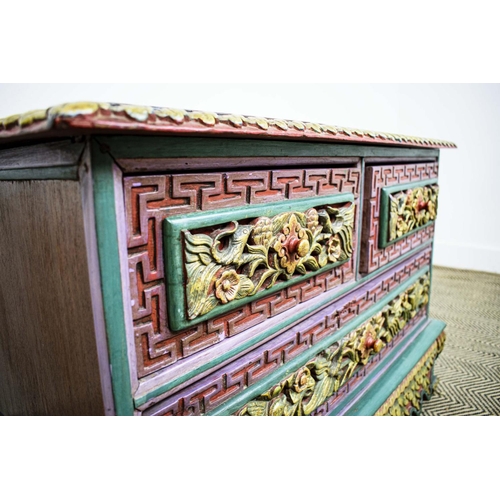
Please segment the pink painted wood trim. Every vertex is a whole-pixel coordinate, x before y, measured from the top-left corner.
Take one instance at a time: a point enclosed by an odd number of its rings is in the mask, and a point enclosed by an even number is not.
[[[89,282],[96,342],[97,354],[104,408],[104,414],[108,416],[115,415],[115,410],[111,379],[111,373],[109,360],[102,294],[95,222],[92,175],[90,153],[90,146],[86,144],[79,167],[79,174],[81,189],[83,219],[88,263]]]

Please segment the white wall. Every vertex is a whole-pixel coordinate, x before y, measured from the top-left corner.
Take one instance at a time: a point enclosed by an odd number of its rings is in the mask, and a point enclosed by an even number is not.
[[[444,266],[500,273],[500,211],[497,204],[496,186],[500,187],[500,155],[494,148],[500,137],[500,84],[0,84],[0,117],[66,102],[86,100],[118,102],[246,114],[311,121],[448,140],[457,143],[458,150],[441,150],[439,214],[436,230],[435,254],[434,263]]]

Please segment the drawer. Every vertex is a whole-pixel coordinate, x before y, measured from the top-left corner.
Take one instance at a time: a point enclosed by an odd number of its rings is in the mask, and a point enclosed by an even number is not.
[[[437,186],[438,162],[426,162],[426,163],[382,165],[367,165],[363,202],[363,224],[360,251],[360,274],[366,275],[390,263],[411,251],[431,241],[434,233],[434,223],[437,211],[438,184]]]
[[[209,375],[191,383],[196,377],[191,376],[183,388],[146,400],[138,400],[137,404],[144,415],[254,414],[270,412],[274,395],[269,401],[262,395],[270,388],[287,387],[291,379],[307,372],[316,380],[320,375],[315,371],[323,362],[327,368],[338,367],[331,391],[313,411],[308,407],[307,413],[321,413],[320,406],[327,403],[332,397],[339,398],[366,372],[368,364],[373,364],[401,338],[417,324],[426,317],[429,286],[429,272],[431,249],[427,247],[407,261],[373,279],[289,329],[253,348],[237,359],[228,363],[220,362],[219,368]],[[256,402],[249,403],[252,409],[244,405],[257,396]],[[281,379],[283,372],[288,375]]]
[[[257,325],[260,331],[269,330],[269,335],[290,324],[292,309],[297,320],[307,314],[309,309],[355,280],[358,249],[360,182],[360,161],[338,162],[324,168],[283,168],[282,161],[278,170],[272,168],[250,171],[229,170],[225,173],[199,172],[125,176],[123,180],[124,200],[124,223],[127,233],[128,287],[135,343],[136,371],[138,381],[155,375],[153,386],[160,377],[170,381],[173,373],[187,373],[199,367],[207,352],[218,353],[237,348],[238,343],[250,344]]]

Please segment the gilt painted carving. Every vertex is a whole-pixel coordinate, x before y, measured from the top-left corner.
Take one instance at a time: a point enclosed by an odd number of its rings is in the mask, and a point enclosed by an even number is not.
[[[341,205],[329,205],[300,212],[284,212],[271,217],[259,217],[251,221],[233,221],[208,233],[184,231],[184,256],[186,275],[187,316],[189,320],[202,316],[222,305],[255,295],[264,290],[269,290],[279,281],[285,281],[317,271],[330,265],[344,263],[353,253],[354,202]]]
[[[375,414],[377,416],[407,416],[420,414],[421,410],[422,400],[430,398],[434,390],[435,383],[433,379],[433,367],[437,357],[443,350],[446,337],[444,331],[432,346],[394,392]]]
[[[301,368],[254,400],[246,404],[237,414],[251,416],[298,416],[309,415],[349,380],[362,367],[368,364],[371,358],[382,350],[428,302],[430,281],[428,272],[421,277],[404,292],[387,304],[382,311],[338,342],[326,349]]]
[[[430,185],[402,191],[395,193],[389,195],[389,241],[393,241],[404,236],[417,229],[422,227],[436,219],[437,209],[438,185]]]

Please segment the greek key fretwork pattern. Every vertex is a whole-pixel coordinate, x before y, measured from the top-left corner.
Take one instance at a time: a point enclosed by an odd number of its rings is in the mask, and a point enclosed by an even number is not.
[[[370,288],[358,291],[350,301],[342,307],[324,316],[315,323],[309,324],[306,329],[280,335],[278,338],[248,354],[243,361],[239,360],[214,373],[202,381],[189,387],[170,397],[145,413],[163,415],[201,415],[210,411],[272,372],[276,368],[294,358],[325,337],[332,334],[377,302],[425,266],[430,264],[431,249],[426,249],[408,263],[385,278],[375,281]],[[318,411],[328,407],[331,402],[327,401]],[[417,320],[421,318],[420,313]]]
[[[369,273],[389,263],[420,245],[431,240],[434,233],[434,225],[428,226],[404,238],[385,248],[379,248],[380,210],[381,188],[395,185],[431,179],[437,179],[438,173],[438,163],[424,163],[420,164],[384,166],[372,166],[367,169],[363,206],[363,221],[364,219],[362,242],[360,252],[360,272],[364,274]]]
[[[124,189],[132,314],[133,318],[139,377],[145,376],[239,333],[318,295],[354,278],[353,264],[356,260],[356,255],[347,263],[296,285],[241,307],[224,315],[176,333],[169,331],[165,292],[165,277],[163,257],[162,221],[169,216],[225,208],[341,193],[352,193],[355,198],[355,232],[357,227],[360,174],[359,167],[326,168],[217,173],[197,173],[139,176],[125,177]]]

